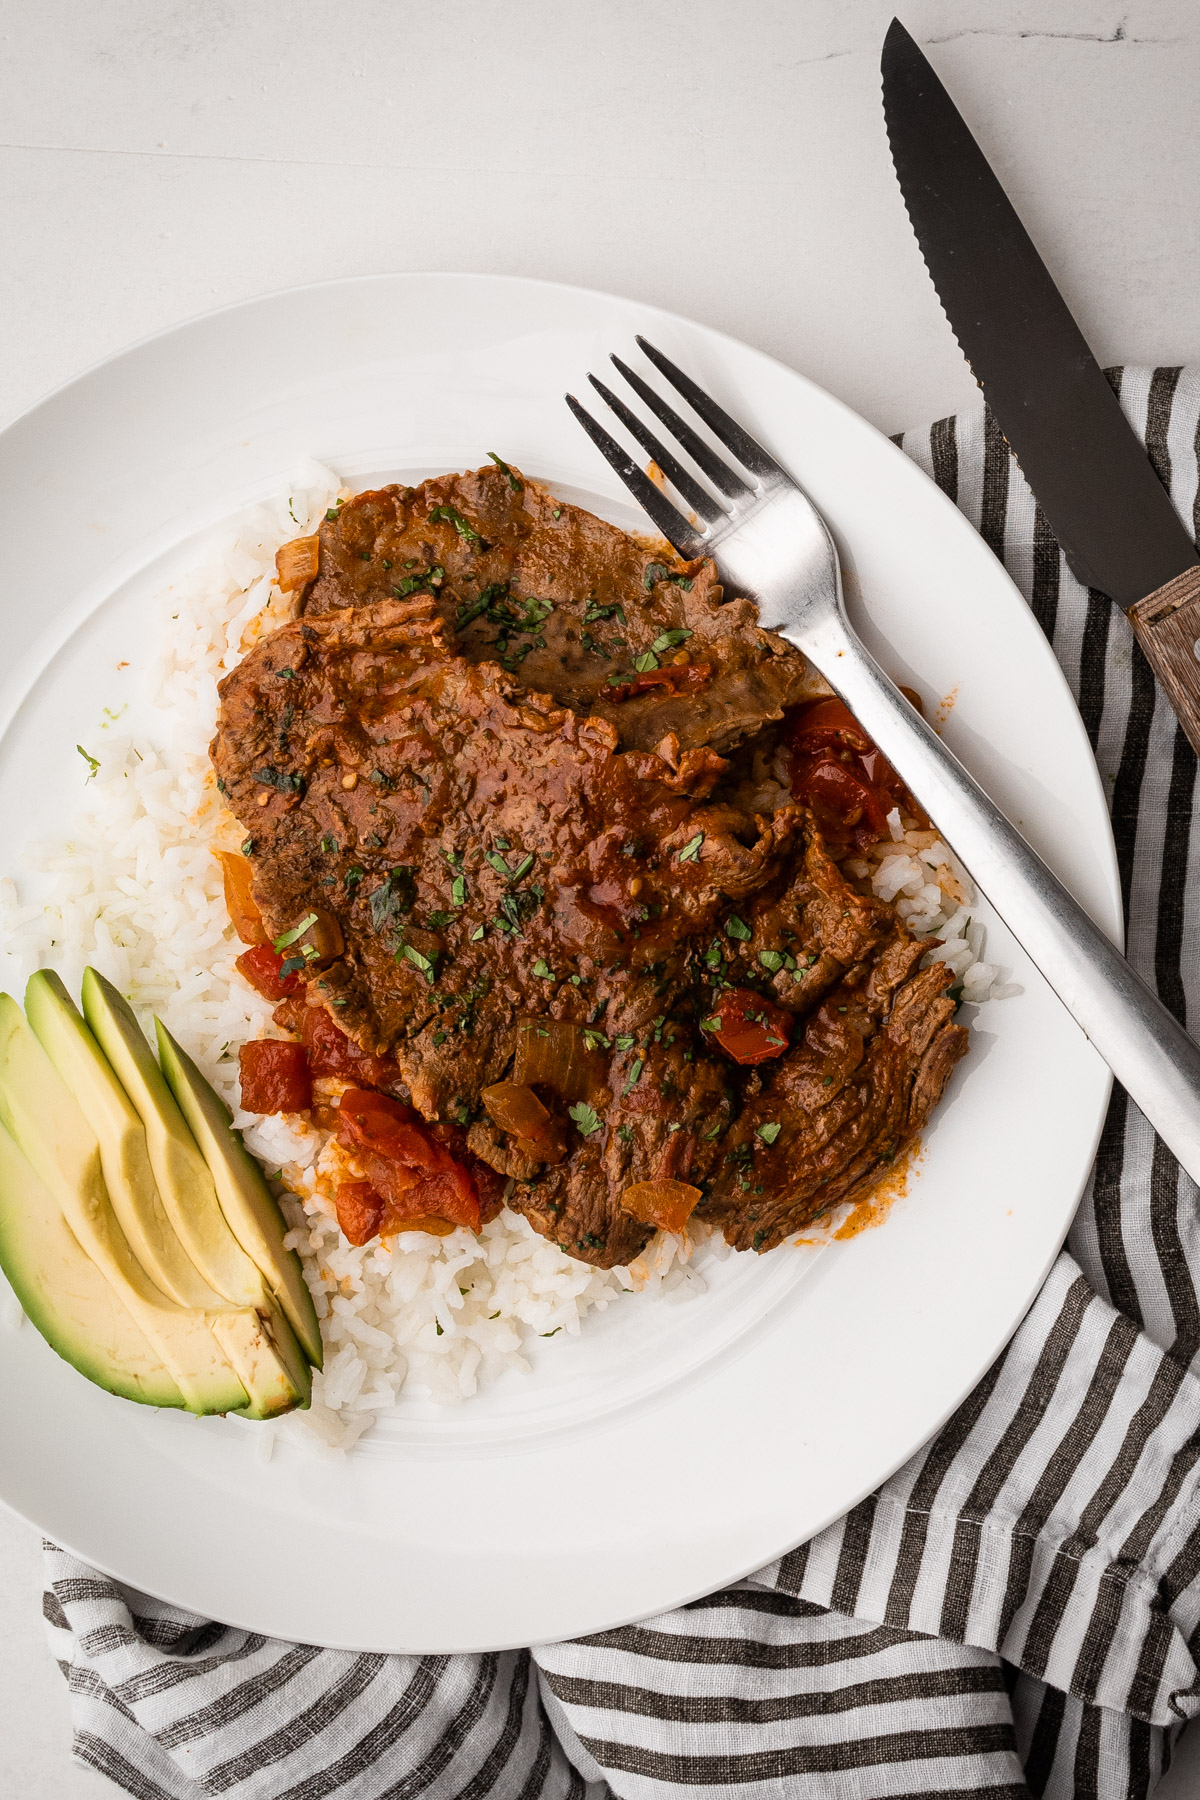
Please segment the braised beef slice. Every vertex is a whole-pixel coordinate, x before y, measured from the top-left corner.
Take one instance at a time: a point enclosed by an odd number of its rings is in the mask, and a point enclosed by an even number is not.
[[[447,644],[443,600],[430,591],[374,599],[363,559],[353,605],[320,610],[334,595],[325,563],[304,615],[262,640],[223,684],[213,766],[250,841],[255,897],[272,938],[299,928],[315,957],[302,971],[307,1006],[323,1009],[369,1057],[389,1057],[424,1119],[457,1129],[463,1150],[509,1181],[509,1203],[574,1256],[602,1267],[629,1261],[651,1234],[620,1207],[626,1186],[659,1177],[690,1182],[704,1192],[699,1211],[739,1246],[765,1250],[833,1204],[870,1188],[922,1126],[965,1046],[942,965],[920,970],[925,949],[881,902],[856,894],[828,853],[810,815],[748,779],[751,744],[731,764],[711,747],[666,732],[655,750],[623,747],[618,728]],[[538,1087],[557,1124],[543,1149],[509,1137],[487,1114],[481,1090],[512,1076],[520,1026],[531,1019],[570,1021],[588,1040],[599,1071],[584,1105]],[[792,1047],[774,1063],[738,1068],[704,1030],[726,984],[761,992],[794,1015]],[[477,490],[496,505],[468,515],[486,541],[539,490],[510,487],[499,470],[441,487],[456,503]],[[454,543],[431,545],[451,573]]]
[[[474,472],[436,477],[415,488],[392,486],[358,495],[319,527],[319,573],[302,597],[301,610],[308,617],[423,591],[433,595],[451,646],[471,661],[496,660],[527,688],[548,693],[562,705],[610,720],[626,748],[653,749],[672,731],[683,750],[704,744],[725,749],[799,701],[828,690],[800,653],[759,627],[753,603],[743,599],[725,601],[711,560],[682,564],[671,552],[649,551],[627,533],[557,498],[519,471],[490,466]],[[693,681],[696,685],[679,693],[662,684],[627,693],[638,682]],[[649,656],[659,671],[634,667]]]
[[[412,598],[296,621],[265,638],[224,683],[213,760],[231,806],[250,832],[255,897],[273,938],[318,915],[321,936],[341,944],[341,953],[305,971],[308,992],[366,1052],[392,1056],[423,1117],[475,1122],[481,1090],[507,1074],[521,1018],[548,1016],[596,1028],[613,1046],[628,1036],[654,1059],[681,1055],[661,1035],[658,1021],[679,1003],[695,1018],[695,966],[732,902],[783,876],[803,833],[800,809],[785,805],[769,820],[688,792],[689,767],[703,797],[714,773],[710,751],[684,755],[675,767],[651,754],[619,752],[612,727],[523,692],[492,664],[473,665],[440,649],[428,601]],[[618,1261],[646,1230],[619,1212],[620,1189],[587,1171],[604,1166],[605,1134],[582,1138],[568,1164],[537,1177],[563,1212],[567,1246],[595,1261]],[[630,1114],[635,1144],[622,1159],[639,1179],[654,1169],[682,1090],[665,1062],[661,1079],[615,1097],[605,1135]],[[726,1080],[714,1071],[691,1081],[710,1126],[714,1115],[703,1090]],[[617,1074],[633,1064],[632,1051],[616,1051]]]
[[[896,987],[873,986],[870,970],[838,985],[806,1023],[803,1040],[764,1075],[763,1092],[749,1102],[722,1143],[722,1168],[701,1205],[699,1216],[721,1227],[727,1240],[737,1248],[768,1249],[842,1201],[853,1200],[873,1186],[924,1125],[954,1066],[967,1049],[968,1032],[952,1022],[956,1004],[945,992],[955,978],[946,966],[937,962],[926,970],[906,974]],[[910,940],[894,944],[894,968],[918,959],[925,946]]]

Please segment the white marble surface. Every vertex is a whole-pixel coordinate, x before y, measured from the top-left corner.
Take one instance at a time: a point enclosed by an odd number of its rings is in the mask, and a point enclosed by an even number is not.
[[[766,348],[822,383],[888,431],[951,411],[975,393],[924,272],[890,169],[878,98],[878,51],[894,0],[437,0],[35,0],[0,0],[0,421],[119,346],[195,313],[274,288],[346,274],[403,269],[501,270],[613,289],[684,311]],[[904,17],[965,109],[1103,361],[1200,358],[1200,129],[1200,8],[1189,0],[900,0]],[[41,1644],[36,1532],[0,1514],[0,1791],[19,1800],[81,1800],[115,1792],[103,1779],[70,1765],[63,1687]],[[1200,1795],[1200,1727],[1159,1793]]]

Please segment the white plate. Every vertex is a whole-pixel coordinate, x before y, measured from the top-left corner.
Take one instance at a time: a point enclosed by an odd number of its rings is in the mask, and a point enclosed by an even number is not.
[[[30,1328],[0,1333],[0,1499],[99,1567],[207,1615],[285,1637],[371,1650],[443,1651],[515,1645],[601,1629],[669,1607],[746,1574],[816,1531],[880,1482],[936,1429],[992,1361],[1031,1301],[1064,1236],[1094,1152],[1108,1091],[1108,1073],[1003,928],[989,918],[988,958],[1012,966],[1024,994],[984,1009],[907,1191],[882,1227],[822,1253],[731,1258],[712,1294],[676,1307],[623,1300],[571,1342],[543,1346],[535,1371],[452,1413],[404,1406],[350,1458],[324,1461],[285,1446],[266,1464],[246,1423],[155,1414],[99,1393],[57,1360]],[[1119,936],[1119,893],[1106,808],[1084,732],[1061,673],[1023,600],[966,520],[894,446],[824,392],[753,350],[682,319],[602,294],[496,277],[391,276],[292,291],[204,318],[141,345],[82,377],[0,434],[0,537],[5,549],[0,817],[9,868],[22,843],[78,800],[77,738],[110,702],[114,662],[145,644],[152,596],[187,540],[285,481],[298,459],[317,456],[358,486],[379,477],[477,465],[491,448],[620,521],[636,522],[621,491],[568,415],[560,396],[643,330],[698,378],[796,473],[838,535],[857,621],[885,666],[932,698],[955,693],[944,736],[1112,935]]]

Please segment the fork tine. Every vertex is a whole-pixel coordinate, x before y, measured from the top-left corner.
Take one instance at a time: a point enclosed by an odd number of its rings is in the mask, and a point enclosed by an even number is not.
[[[611,360],[629,384],[694,459],[708,478],[732,500],[748,494],[752,491],[744,480],[719,457],[674,410],[669,404],[617,356],[613,355]]]
[[[614,439],[594,420],[573,395],[567,394],[565,398],[570,410],[618,476],[668,540],[682,556],[690,559],[705,554],[705,541],[684,518]]]
[[[589,381],[630,433],[654,459],[685,502],[711,525],[728,517],[721,506],[695,479],[670,451],[628,406],[594,375],[589,375]]]
[[[727,449],[737,456],[744,466],[760,477],[781,476],[790,481],[786,473],[764,448],[715,401],[660,351],[639,334],[635,340],[648,358],[684,397]]]

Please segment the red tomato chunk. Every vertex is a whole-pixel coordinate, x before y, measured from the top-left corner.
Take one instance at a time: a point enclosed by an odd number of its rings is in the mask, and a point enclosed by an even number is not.
[[[356,1158],[371,1185],[383,1196],[387,1206],[378,1228],[383,1236],[420,1217],[430,1217],[477,1231],[481,1223],[479,1196],[471,1173],[433,1135],[411,1108],[374,1091],[351,1089],[342,1095],[338,1118],[337,1141]]]
[[[243,1046],[239,1052],[242,1104],[246,1111],[260,1114],[291,1113],[307,1110],[312,1105],[312,1080],[303,1045],[283,1040],[255,1040]]]
[[[713,1015],[702,1022],[702,1027],[733,1060],[742,1065],[755,1065],[780,1056],[789,1044],[792,1026],[792,1016],[750,988],[731,988],[723,991]]]
[[[604,696],[610,701],[621,701],[655,688],[660,688],[673,693],[695,692],[706,686],[711,677],[711,667],[707,665],[690,665],[672,665],[639,672],[629,681],[614,685]]]
[[[915,806],[898,776],[842,701],[832,698],[811,702],[790,715],[785,734],[791,752],[793,796],[811,808],[827,839],[865,848],[888,835],[887,816],[897,804],[915,812]]]
[[[256,946],[238,956],[235,966],[253,988],[263,997],[276,1003],[300,990],[299,974],[294,971],[283,977],[281,972],[286,959],[268,943]]]
[[[339,1226],[349,1243],[356,1246],[364,1245],[377,1235],[386,1205],[384,1198],[366,1181],[350,1181],[338,1184],[335,1199],[336,1214]]]
[[[333,1077],[358,1083],[366,1087],[388,1090],[403,1085],[398,1066],[391,1057],[374,1056],[361,1049],[335,1022],[325,1006],[304,1006],[298,1027],[314,1077]]]

